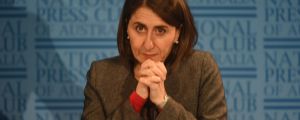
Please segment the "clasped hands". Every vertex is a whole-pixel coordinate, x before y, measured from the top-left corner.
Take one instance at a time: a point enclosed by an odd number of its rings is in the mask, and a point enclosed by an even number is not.
[[[163,107],[162,103],[165,101],[165,96],[167,95],[165,89],[164,82],[166,79],[167,71],[165,65],[164,66],[163,62],[156,62],[150,59],[148,59],[141,64],[136,66],[135,71],[135,76],[138,81],[138,84],[136,88],[136,91],[138,95],[145,99],[150,98],[150,99],[158,108],[162,109]]]

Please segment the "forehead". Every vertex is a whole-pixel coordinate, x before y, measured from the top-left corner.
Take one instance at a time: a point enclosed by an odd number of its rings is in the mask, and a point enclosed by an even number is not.
[[[169,25],[165,22],[155,13],[149,8],[145,6],[143,6],[139,8],[133,13],[131,18],[129,22],[132,23],[142,23],[146,25],[153,26],[162,25],[169,26],[171,25]]]

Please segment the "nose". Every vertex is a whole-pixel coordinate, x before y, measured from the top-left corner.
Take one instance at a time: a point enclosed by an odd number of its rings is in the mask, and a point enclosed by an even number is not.
[[[153,39],[153,37],[150,31],[147,35],[147,36],[144,41],[143,45],[146,50],[152,50],[150,49],[154,48]]]

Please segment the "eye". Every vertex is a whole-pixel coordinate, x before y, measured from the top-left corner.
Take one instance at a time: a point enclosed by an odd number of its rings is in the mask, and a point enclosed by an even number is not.
[[[158,28],[157,27],[156,32],[158,35],[164,35],[162,34],[166,33],[166,29],[164,28]]]
[[[142,25],[137,25],[136,27],[136,31],[139,32],[144,32],[145,31],[145,27]]]

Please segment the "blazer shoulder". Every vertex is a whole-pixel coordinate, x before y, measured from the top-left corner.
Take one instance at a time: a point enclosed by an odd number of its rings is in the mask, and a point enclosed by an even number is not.
[[[100,60],[93,61],[93,63],[92,64],[97,66],[110,65],[122,65],[120,64],[120,60],[119,56],[115,56],[113,57],[107,58]]]
[[[94,61],[91,65],[89,72],[93,74],[94,74],[95,81],[97,85],[106,85],[114,83],[118,81],[123,78],[123,79],[129,74],[129,70],[121,63],[119,56],[115,56],[115,57],[108,58],[101,60]]]
[[[201,72],[206,71],[210,69],[214,69],[217,70],[218,66],[216,61],[211,53],[207,51],[195,50],[194,50],[192,54],[184,61],[182,61],[181,68],[182,69],[187,69],[187,68],[192,70],[195,71]]]
[[[91,67],[95,67],[97,71],[101,70],[108,71],[106,70],[111,70],[124,69],[125,67],[125,65],[121,63],[120,57],[118,56],[113,56],[115,57],[106,58],[101,60],[97,60],[92,62]]]
[[[119,56],[115,56],[115,57],[108,58],[100,60],[99,60],[92,62],[90,69],[94,71],[97,75],[98,76],[104,76],[109,77],[107,76],[112,76],[120,74],[124,74],[129,71],[128,70],[122,63],[121,64],[120,58]]]
[[[202,64],[208,61],[215,61],[213,56],[210,52],[206,51],[198,50],[194,50],[190,57],[189,58],[190,62],[191,61],[190,63],[195,64]]]

